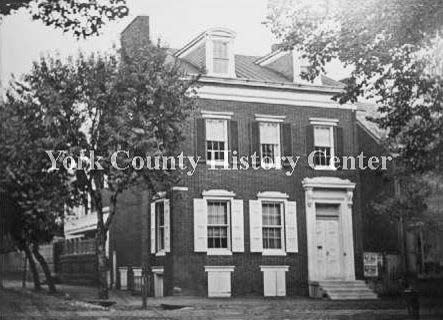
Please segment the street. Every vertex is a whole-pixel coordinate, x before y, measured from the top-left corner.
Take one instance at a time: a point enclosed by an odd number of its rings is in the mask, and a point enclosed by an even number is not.
[[[107,319],[282,319],[341,319],[373,320],[390,319],[408,319],[406,310],[399,301],[395,300],[371,302],[360,301],[356,302],[314,300],[305,298],[295,299],[269,299],[251,298],[229,299],[217,299],[195,298],[186,300],[181,297],[173,298],[166,298],[159,302],[155,299],[151,299],[147,310],[143,310],[137,305],[132,304],[126,305],[117,304],[110,308],[105,308],[81,301],[61,293],[54,296],[49,295],[45,292],[36,293],[29,289],[25,290],[8,288],[0,291],[0,319]],[[435,311],[427,309],[420,319],[442,319]],[[174,305],[185,306],[181,309],[169,310],[161,305],[165,302]]]

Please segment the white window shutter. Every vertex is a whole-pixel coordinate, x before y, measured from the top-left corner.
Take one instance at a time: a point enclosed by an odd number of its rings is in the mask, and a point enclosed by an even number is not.
[[[286,286],[285,271],[281,270],[279,270],[275,272],[276,278],[276,295],[279,296],[286,296]]]
[[[207,205],[206,200],[202,199],[194,199],[194,252],[207,252]]]
[[[244,225],[243,204],[243,200],[232,200],[231,211],[232,233],[232,252],[244,252]]]
[[[286,247],[286,252],[298,252],[298,243],[297,226],[296,201],[286,201],[285,215]]]
[[[156,251],[156,242],[155,244],[156,236],[156,232],[155,213],[155,202],[152,202],[150,208],[151,208],[150,213],[150,223],[151,249],[151,253],[155,253]]]
[[[165,252],[170,252],[170,201],[169,199],[165,199],[163,203],[164,203],[164,242]]]
[[[263,272],[263,277],[264,295],[265,297],[272,296],[276,296],[277,292],[276,287],[276,271],[272,270],[267,270]]]
[[[257,200],[249,200],[250,234],[250,248],[251,252],[263,252],[262,227],[262,217],[261,202]]]

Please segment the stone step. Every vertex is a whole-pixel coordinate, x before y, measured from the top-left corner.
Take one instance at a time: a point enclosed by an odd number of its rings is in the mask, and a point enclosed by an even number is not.
[[[373,300],[378,299],[377,295],[370,289],[364,281],[358,280],[356,281],[323,281],[319,282],[319,286],[329,299],[334,300]]]

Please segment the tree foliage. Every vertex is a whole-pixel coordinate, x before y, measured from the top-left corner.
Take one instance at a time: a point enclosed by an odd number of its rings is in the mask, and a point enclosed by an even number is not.
[[[442,161],[443,139],[443,112],[442,73],[443,69],[442,42],[437,35],[442,32],[443,10],[443,0],[395,0],[391,1],[377,0],[324,0],[313,5],[306,1],[274,1],[267,20],[268,24],[287,49],[294,48],[303,52],[303,56],[310,64],[308,71],[300,75],[306,79],[312,80],[325,70],[325,65],[335,59],[352,68],[351,76],[345,81],[346,85],[344,92],[335,97],[340,103],[355,102],[360,98],[368,99],[376,104],[381,117],[373,120],[383,129],[387,130],[391,144],[404,162],[406,169],[414,171],[441,170],[443,166],[437,166]]]
[[[36,161],[43,163],[46,168],[50,167],[45,150],[53,150],[56,157],[58,150],[64,150],[58,161],[58,167],[71,156],[70,162],[74,167],[67,171],[75,174],[75,178],[68,184],[70,194],[63,197],[58,193],[53,196],[65,199],[76,198],[78,194],[90,195],[97,217],[97,231],[96,238],[100,285],[99,298],[107,298],[106,272],[107,266],[105,251],[106,234],[110,227],[117,209],[118,198],[126,189],[134,187],[143,187],[143,192],[165,190],[179,179],[180,172],[169,170],[135,170],[131,164],[133,156],[147,156],[178,155],[179,146],[183,139],[182,128],[188,115],[193,109],[196,100],[193,96],[195,81],[185,81],[179,64],[173,61],[167,62],[167,52],[161,48],[149,45],[129,56],[123,54],[120,60],[116,54],[81,56],[64,61],[58,58],[42,58],[24,78],[26,86],[17,84],[9,94],[9,99],[21,101],[23,96],[30,97],[24,105],[39,109],[42,117],[34,120],[45,125],[45,134],[50,137],[49,143],[36,142],[40,148]],[[103,211],[104,202],[109,198],[109,216],[105,219]],[[117,170],[112,163],[112,156],[117,153],[117,165],[126,170]],[[44,179],[60,171],[42,173]],[[91,152],[95,154],[95,159],[90,158]]]
[[[77,37],[86,37],[99,34],[100,30],[107,21],[111,21],[122,18],[128,15],[129,11],[125,0],[34,0],[3,0],[0,4],[0,17],[12,14],[15,11],[22,8],[28,11],[34,20],[39,20],[48,26],[52,26],[65,32],[71,32]]]
[[[66,144],[57,137],[51,135],[50,124],[47,120],[44,107],[34,102],[32,96],[25,93],[28,89],[19,82],[15,83],[14,92],[20,95],[20,100],[10,95],[7,102],[0,107],[0,115],[2,143],[0,145],[0,192],[16,209],[8,215],[8,231],[16,248],[26,252],[28,259],[32,260],[30,246],[37,248],[39,244],[45,244],[51,241],[54,236],[61,233],[63,213],[65,204],[73,203],[75,196],[69,186],[70,176],[66,170],[48,172],[49,162],[44,152],[48,148],[66,148]],[[53,286],[50,274],[46,273],[48,285]],[[51,287],[51,291],[55,291],[55,287]]]

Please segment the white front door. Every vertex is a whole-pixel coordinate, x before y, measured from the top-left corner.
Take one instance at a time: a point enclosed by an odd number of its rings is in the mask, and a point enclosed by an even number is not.
[[[331,279],[340,279],[342,276],[341,269],[340,256],[341,248],[340,250],[339,231],[339,223],[338,216],[317,216],[316,225],[316,236],[317,266],[320,277],[326,280]]]

